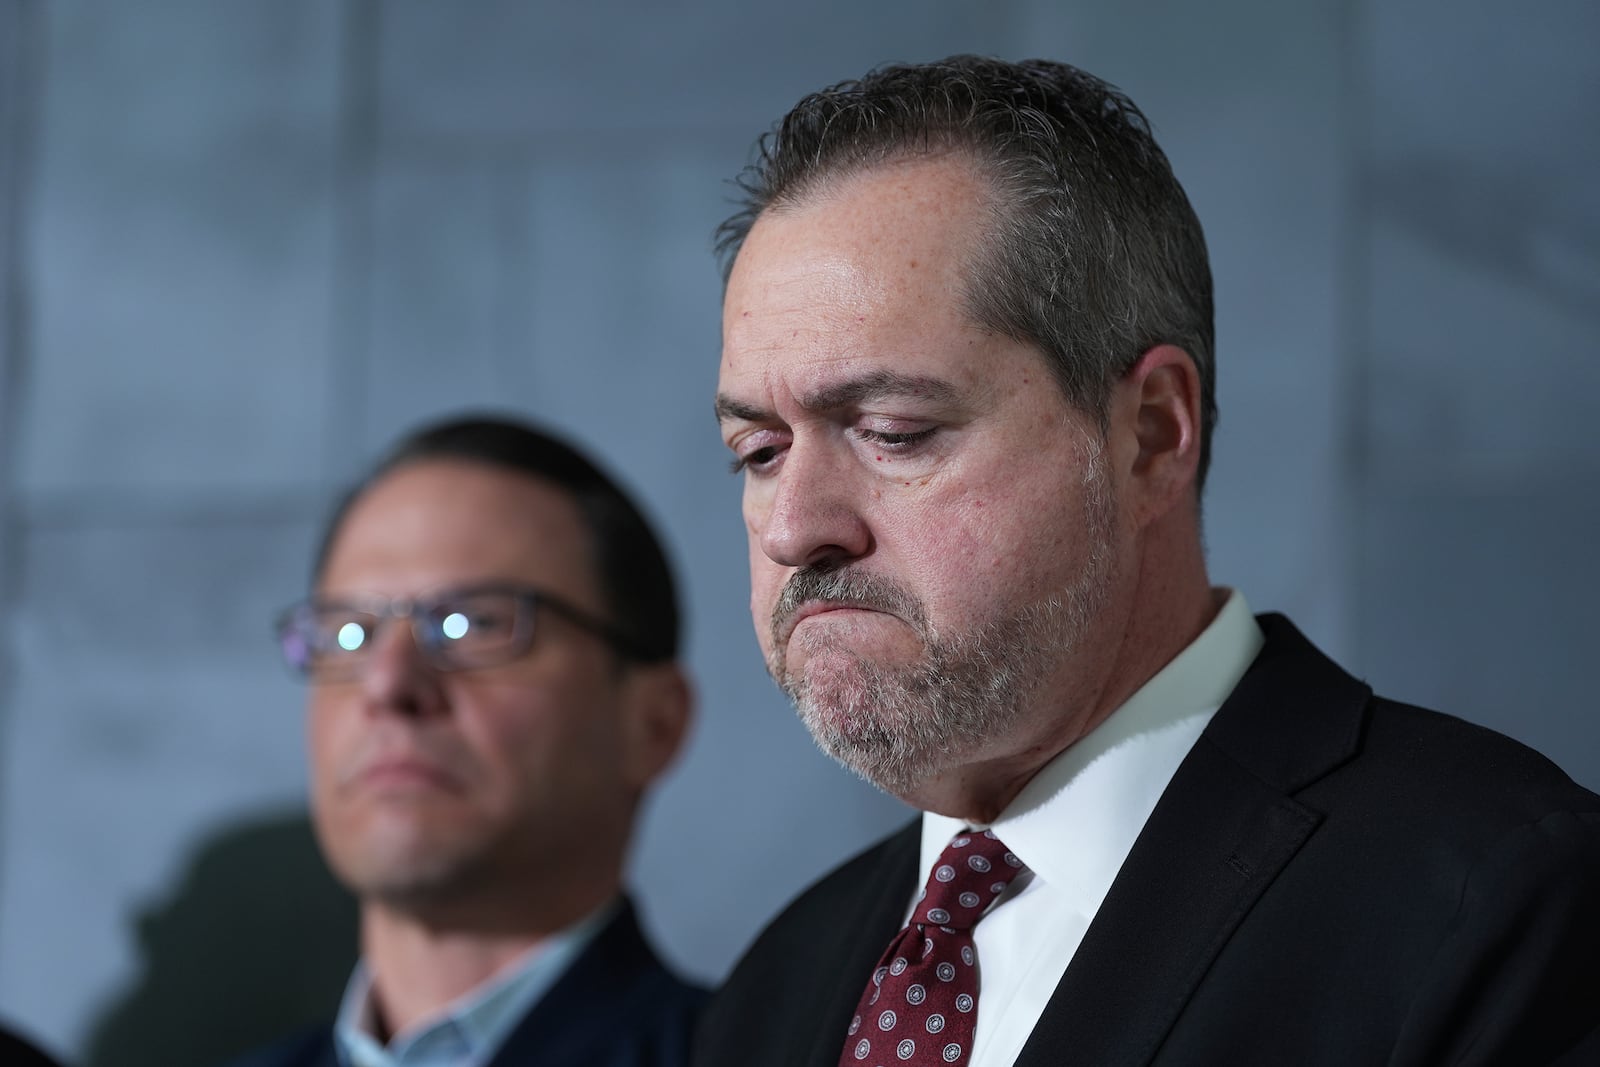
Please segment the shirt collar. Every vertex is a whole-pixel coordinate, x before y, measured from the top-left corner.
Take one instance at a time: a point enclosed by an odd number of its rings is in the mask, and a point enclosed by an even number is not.
[[[441,1009],[439,1013],[394,1036],[386,1046],[378,1042],[371,975],[364,961],[358,962],[343,997],[333,1032],[342,1063],[349,1067],[411,1067],[487,1063],[536,1001],[554,984],[620,908],[620,899],[613,900],[577,923],[542,940],[487,980]]]
[[[1147,818],[1190,748],[1259,652],[1264,638],[1242,594],[1227,589],[1225,603],[1205,630],[1102,723],[1046,764],[990,826],[1037,878],[1068,893],[1089,916],[1097,910]],[[921,850],[922,871],[930,870],[952,836],[973,824],[931,812],[923,815]],[[1020,880],[1014,892],[1023,891],[1027,882]]]

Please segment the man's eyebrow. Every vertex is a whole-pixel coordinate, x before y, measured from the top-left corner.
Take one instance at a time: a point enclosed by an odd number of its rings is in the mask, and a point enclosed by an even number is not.
[[[824,411],[889,397],[902,397],[923,399],[945,404],[954,402],[957,390],[947,381],[933,376],[907,374],[885,369],[880,369],[823,388],[801,399],[801,406],[809,411]]]
[[[827,386],[799,399],[800,407],[811,412],[828,411],[889,397],[919,398],[941,404],[952,404],[957,398],[957,391],[947,380],[931,376],[907,374],[890,370],[877,370]],[[768,421],[774,417],[772,412],[738,400],[726,394],[719,394],[716,399],[715,408],[719,423],[732,419],[755,422]]]
[[[740,420],[752,422],[761,422],[768,421],[774,416],[771,412],[735,399],[724,393],[719,393],[715,400],[715,413],[719,424],[731,420]]]

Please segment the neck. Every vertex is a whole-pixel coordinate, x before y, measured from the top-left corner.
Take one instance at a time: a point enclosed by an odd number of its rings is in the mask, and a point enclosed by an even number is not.
[[[577,923],[615,897],[620,890],[615,882],[596,892],[567,895],[563,901],[539,900],[542,907],[529,903],[538,898],[532,890],[520,896],[520,907],[496,909],[475,905],[398,903],[375,899],[364,900],[361,915],[362,955],[370,974],[380,1038],[386,1040],[440,1014],[451,1003],[483,985],[527,953],[539,950],[553,935]]]

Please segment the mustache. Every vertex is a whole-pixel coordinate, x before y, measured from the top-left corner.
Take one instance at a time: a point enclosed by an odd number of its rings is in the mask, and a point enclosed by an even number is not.
[[[793,629],[795,615],[805,605],[813,603],[833,603],[879,611],[896,616],[923,634],[927,632],[926,615],[921,601],[898,583],[878,575],[835,564],[822,563],[801,567],[792,574],[782,590],[772,613],[771,621],[772,647],[780,647]]]

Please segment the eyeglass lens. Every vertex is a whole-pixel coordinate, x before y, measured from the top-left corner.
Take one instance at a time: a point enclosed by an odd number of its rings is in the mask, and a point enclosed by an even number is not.
[[[319,676],[357,668],[364,661],[383,626],[393,617],[408,617],[414,640],[436,665],[446,669],[485,666],[511,659],[527,649],[532,629],[534,611],[532,598],[507,591],[494,590],[450,594],[413,604],[386,605],[381,607],[310,603],[292,615],[282,636],[285,654],[291,664],[308,673]]]

